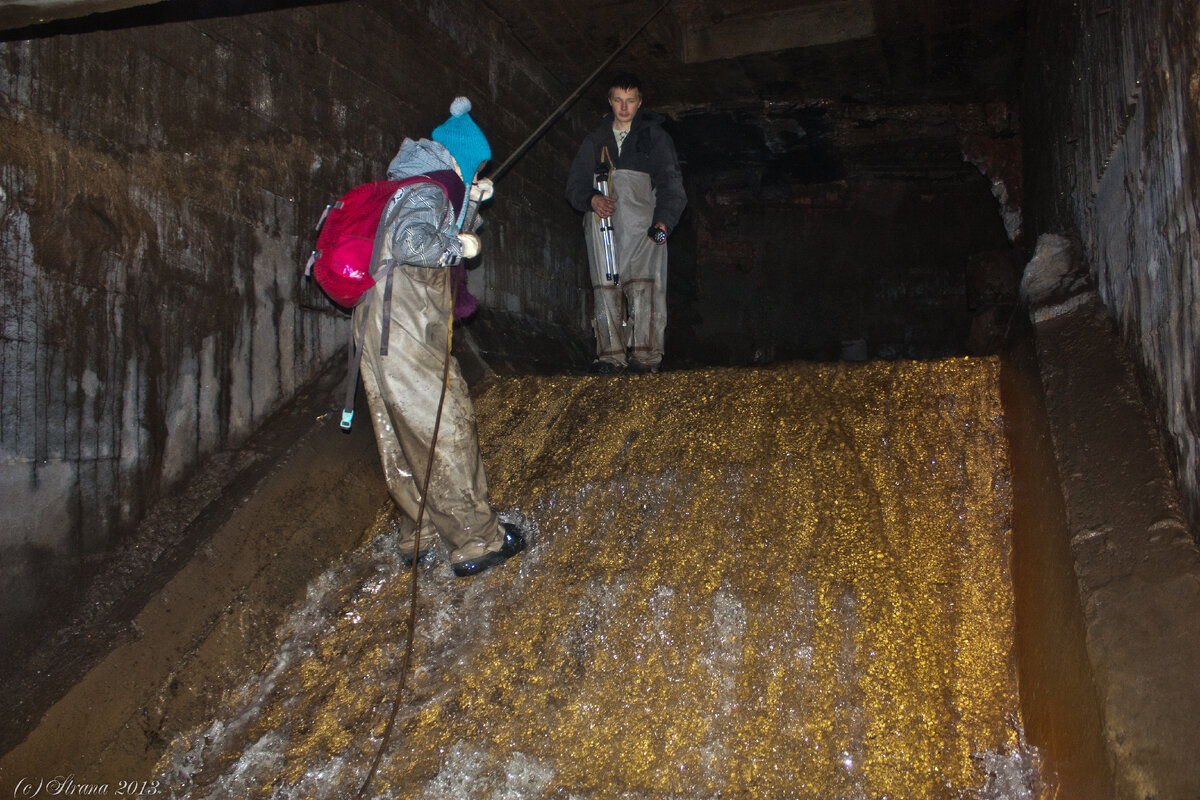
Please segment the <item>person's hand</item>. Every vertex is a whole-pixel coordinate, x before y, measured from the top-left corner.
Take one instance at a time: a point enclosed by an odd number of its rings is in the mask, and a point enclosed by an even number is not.
[[[483,178],[474,182],[471,186],[469,192],[469,197],[471,201],[480,202],[484,202],[492,198],[494,194],[494,185],[492,180],[488,178]]]
[[[461,241],[464,259],[471,259],[478,255],[481,249],[481,244],[478,236],[471,234],[457,234],[457,238]]]
[[[599,217],[603,219],[611,216],[615,210],[616,206],[616,202],[611,198],[600,194],[594,194],[591,199],[590,203],[593,210]]]

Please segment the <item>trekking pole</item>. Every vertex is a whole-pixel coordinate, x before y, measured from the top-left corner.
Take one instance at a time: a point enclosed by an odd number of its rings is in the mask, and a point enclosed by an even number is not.
[[[416,556],[420,538],[420,522],[424,511],[426,494],[431,474],[434,451],[448,385],[452,342],[453,309],[458,287],[451,275],[451,303],[447,323],[447,343],[442,386],[431,444],[425,480],[418,512],[417,529],[415,535],[412,568],[412,586],[407,641],[401,671],[392,709],[377,752],[366,777],[356,795],[357,800],[362,800],[377,773],[379,764],[390,740],[398,712],[401,697],[406,684],[406,678],[414,643],[417,584]],[[492,178],[496,182],[582,93],[600,73],[605,68],[670,4],[671,0],[665,0],[659,8],[612,53],[501,165]],[[471,208],[468,187],[467,205],[460,231],[473,225],[478,204]],[[461,263],[461,258],[454,258],[447,266],[452,269]]]

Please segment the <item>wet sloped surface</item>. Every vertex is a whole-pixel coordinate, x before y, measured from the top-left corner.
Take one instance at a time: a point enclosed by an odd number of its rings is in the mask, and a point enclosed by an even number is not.
[[[494,504],[532,527],[532,546],[513,561],[473,579],[454,579],[441,553],[420,567],[415,663],[388,748],[367,796],[402,798],[905,798],[1028,797],[1034,758],[1020,746],[1009,572],[1009,493],[996,361],[960,359],[934,362],[808,365],[668,373],[654,376],[522,378],[496,382],[476,402]],[[158,785],[176,797],[352,798],[366,776],[391,708],[406,636],[410,574],[398,564],[389,520],[381,519],[364,541],[310,587],[308,601],[291,616],[272,661],[230,693],[220,718],[176,740],[159,766]]]

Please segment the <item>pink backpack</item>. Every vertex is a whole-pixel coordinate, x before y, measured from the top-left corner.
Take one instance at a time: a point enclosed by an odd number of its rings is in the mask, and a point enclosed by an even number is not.
[[[380,180],[354,187],[326,208],[316,226],[319,232],[315,248],[306,265],[305,276],[313,278],[332,302],[345,309],[355,307],[375,284],[390,277],[392,261],[377,264],[385,233],[392,221],[382,219],[384,210],[395,193],[404,186],[422,182],[434,183],[446,191],[445,185],[430,176],[421,175],[399,180]],[[351,330],[349,349],[349,375],[341,424],[343,430],[349,433],[353,418],[353,404],[362,350],[357,347]],[[478,302],[465,288],[465,269],[459,264],[451,267],[456,286],[455,319],[462,319],[477,310]],[[385,306],[381,353],[387,354],[389,312]],[[454,213],[448,197],[448,213]]]
[[[319,233],[315,248],[306,267],[306,276],[311,276],[331,300],[341,307],[350,308],[358,304],[364,295],[376,282],[376,276],[371,274],[371,267],[376,258],[385,227],[380,224],[384,209],[400,187],[426,179],[422,175],[401,181],[383,180],[360,185],[352,189],[326,208],[317,224]]]

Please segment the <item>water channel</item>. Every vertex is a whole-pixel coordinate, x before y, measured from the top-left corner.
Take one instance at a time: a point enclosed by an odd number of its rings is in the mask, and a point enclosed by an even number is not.
[[[1014,652],[1010,483],[996,359],[803,364],[612,377],[522,377],[502,379],[482,392],[475,404],[494,505],[533,529],[530,549],[478,578],[455,579],[440,551],[420,566],[415,653],[395,728],[366,796],[384,798],[523,800],[769,798],[818,799],[1007,800],[1036,797],[1037,754],[1023,743]],[[385,507],[360,544],[310,586],[307,600],[291,614],[269,663],[226,692],[221,715],[173,741],[155,776],[177,798],[353,798],[367,775],[394,700],[407,634],[410,575],[397,558],[391,511]]]

